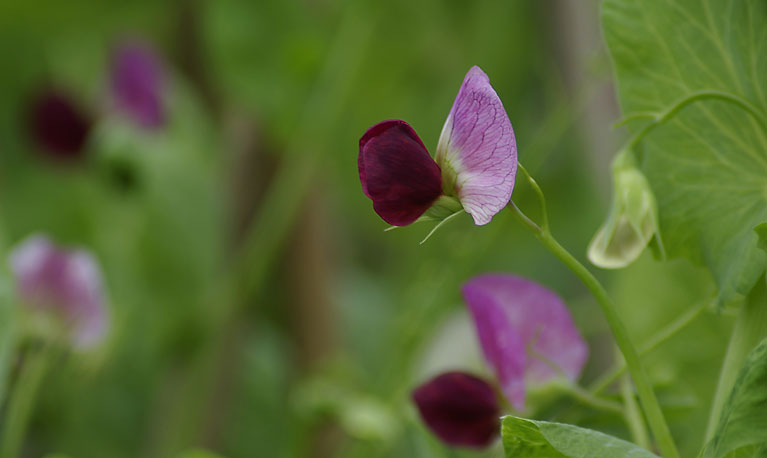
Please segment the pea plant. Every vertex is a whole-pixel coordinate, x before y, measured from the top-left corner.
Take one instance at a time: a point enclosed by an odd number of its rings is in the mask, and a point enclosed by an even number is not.
[[[713,399],[706,432],[701,431],[701,458],[767,456],[767,339],[767,297],[765,283],[767,236],[767,2],[760,0],[605,0],[602,6],[603,35],[614,65],[618,97],[625,116],[619,123],[632,133],[613,159],[613,206],[588,248],[588,258],[596,267],[612,269],[627,267],[647,248],[660,260],[684,257],[709,271],[716,284],[716,293],[708,307],[711,314],[731,310],[737,315]],[[606,373],[587,389],[577,383],[590,352],[562,299],[542,285],[509,273],[484,274],[467,280],[461,289],[483,354],[494,375],[492,380],[458,371],[444,373],[414,388],[411,397],[425,425],[449,446],[483,448],[495,441],[499,432],[507,457],[652,457],[679,458],[678,448],[642,359],[642,352],[630,337],[614,301],[593,274],[557,241],[550,228],[544,190],[518,161],[515,136],[509,117],[488,76],[477,66],[469,70],[448,115],[433,156],[407,122],[392,119],[374,125],[361,137],[358,164],[363,191],[372,200],[374,210],[393,227],[423,222],[435,223],[434,231],[451,219],[467,212],[478,226],[486,224],[505,208],[587,286],[602,311],[625,363]],[[623,416],[633,442],[579,426],[538,420],[526,407],[527,388],[551,382],[576,400]],[[535,219],[514,203],[514,183],[532,188],[541,207]],[[655,344],[682,329],[701,309],[689,303],[689,312],[659,331]],[[619,381],[621,400],[604,396],[604,389]]]

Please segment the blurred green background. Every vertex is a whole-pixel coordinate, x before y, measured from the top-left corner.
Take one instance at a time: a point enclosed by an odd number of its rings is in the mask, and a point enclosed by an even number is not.
[[[601,39],[597,0],[506,1],[190,0],[129,2],[6,0],[0,2],[0,242],[3,258],[9,247],[33,232],[45,232],[61,243],[86,246],[95,252],[105,272],[113,324],[108,342],[95,352],[75,353],[57,362],[43,384],[26,443],[25,456],[116,457],[173,457],[196,446],[230,457],[402,457],[503,456],[500,446],[477,452],[451,450],[441,445],[421,424],[409,399],[410,390],[441,370],[458,367],[485,373],[459,294],[460,284],[476,273],[502,271],[525,275],[557,291],[567,301],[592,350],[583,381],[587,383],[613,364],[615,356],[607,328],[587,291],[508,214],[498,214],[488,226],[475,227],[467,215],[447,225],[424,245],[417,244],[430,228],[420,225],[389,232],[361,191],[356,166],[358,140],[368,126],[385,119],[406,119],[429,147],[433,149],[463,77],[472,64],[482,66],[503,101],[515,130],[520,158],[547,193],[554,235],[581,259],[610,202],[609,160],[626,133],[610,126],[621,117],[613,95],[611,66]],[[706,313],[646,359],[684,456],[698,449],[732,318]],[[681,261],[659,263],[648,254],[621,272],[600,272],[639,343],[687,309],[708,300],[713,288],[706,274]],[[152,44],[168,70],[166,127],[154,133],[138,130],[106,109],[109,53],[117,40],[134,36]],[[26,112],[31,93],[51,84],[69,91],[97,120],[83,160],[74,164],[52,163],[30,140]],[[556,399],[534,415],[579,424],[628,438],[622,419]],[[532,216],[537,212],[533,194],[520,182],[512,198]]]

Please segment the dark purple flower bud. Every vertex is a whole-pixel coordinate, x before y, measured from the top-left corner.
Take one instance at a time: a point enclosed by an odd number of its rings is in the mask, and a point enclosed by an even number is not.
[[[440,170],[415,132],[406,122],[397,120],[382,121],[368,129],[361,139],[358,160],[358,168],[363,191],[373,202],[374,210],[388,223],[397,226],[404,226],[412,223],[428,210],[442,193],[442,183]]]
[[[485,358],[495,371],[505,396],[516,410],[524,410],[526,384],[541,384],[561,375],[572,381],[579,377],[588,356],[588,348],[573,321],[569,311],[563,301],[553,292],[529,280],[518,276],[505,274],[485,274],[473,278],[463,286],[462,292],[474,320],[477,333]]]
[[[485,447],[492,443],[500,432],[500,410],[497,397],[491,385],[483,379],[461,372],[449,372],[440,375],[415,389],[412,394],[412,398],[416,405],[425,424],[442,440],[449,445],[478,448]]]
[[[108,324],[100,269],[96,261],[90,253],[84,250],[66,250],[55,246],[44,236],[36,235],[30,237],[18,245],[10,254],[10,264],[15,275],[18,294],[23,304],[32,310],[53,318],[58,323],[66,328],[77,346],[86,347],[97,343],[104,336]]]
[[[81,157],[84,152],[84,148],[92,123],[88,116],[80,110],[68,96],[61,92],[53,90],[46,90],[38,95],[33,101],[30,114],[31,132],[33,138],[44,152],[60,159],[76,159]]]
[[[155,129],[163,126],[166,118],[163,99],[164,81],[164,74],[160,62],[148,47],[137,42],[125,42],[118,46],[112,57],[111,70],[111,86],[117,109],[123,112],[142,128]]]

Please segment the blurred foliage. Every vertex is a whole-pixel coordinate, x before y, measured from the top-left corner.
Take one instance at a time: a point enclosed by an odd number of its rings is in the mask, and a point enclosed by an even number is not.
[[[57,453],[80,458],[174,456],[197,445],[229,457],[503,456],[499,445],[485,453],[447,450],[421,425],[409,400],[409,391],[426,377],[423,369],[451,359],[451,348],[433,344],[447,322],[463,309],[458,286],[470,276],[487,271],[509,271],[530,277],[557,291],[570,304],[577,323],[591,343],[592,357],[583,380],[591,380],[613,363],[613,350],[599,311],[580,283],[507,214],[498,214],[488,226],[475,227],[467,216],[450,223],[422,246],[417,245],[430,228],[420,226],[388,232],[361,191],[356,168],[357,142],[367,127],[385,118],[407,119],[432,151],[464,74],[475,63],[488,73],[514,124],[521,162],[527,164],[548,196],[553,233],[581,259],[607,208],[607,198],[598,186],[581,118],[595,87],[611,79],[603,48],[586,49],[587,61],[576,84],[570,85],[557,48],[567,42],[547,3],[515,1],[395,0],[390,2],[310,0],[127,2],[13,0],[0,3],[0,52],[5,69],[0,74],[0,232],[3,250],[32,232],[46,232],[62,243],[85,245],[95,252],[105,272],[114,324],[108,344],[95,353],[72,354],[58,362],[44,383],[27,442],[29,457]],[[647,358],[686,456],[697,449],[730,319],[707,314]],[[712,293],[712,279],[684,263],[660,264],[646,255],[625,271],[603,273],[638,341]],[[112,43],[125,35],[145,37],[166,59],[171,81],[166,95],[170,124],[162,131],[147,134],[111,112],[107,95],[107,63]],[[219,286],[233,253],[239,250],[238,222],[242,213],[260,215],[258,205],[242,210],[243,192],[254,201],[279,177],[279,166],[297,167],[309,160],[311,174],[283,175],[297,178],[271,215],[289,225],[276,231],[273,258],[267,257],[263,281],[234,308]],[[51,163],[29,140],[26,111],[29,96],[48,84],[67,89],[98,118],[85,161],[74,164]],[[309,278],[296,279],[309,257],[298,240],[301,229],[322,235],[327,296],[298,306],[300,293],[315,294]],[[627,439],[628,433],[620,418],[574,407],[560,398],[539,416],[556,421],[570,421]],[[207,366],[205,356],[229,330],[218,330],[226,311],[234,312],[237,338]],[[521,183],[514,192],[515,202],[535,215],[535,196]],[[242,170],[238,146],[255,141],[255,166]],[[330,342],[319,356],[306,343],[307,328]],[[473,335],[448,333],[446,337],[471,346]],[[483,367],[477,357],[452,363],[459,367]],[[588,14],[597,17],[597,4],[588,2]],[[244,186],[234,186],[235,177],[245,174]],[[319,223],[306,215],[315,211],[323,216]],[[612,135],[608,125],[594,135]]]

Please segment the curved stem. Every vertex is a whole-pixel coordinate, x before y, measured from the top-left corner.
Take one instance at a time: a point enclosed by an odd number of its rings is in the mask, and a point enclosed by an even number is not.
[[[14,384],[9,401],[0,448],[0,458],[14,458],[18,457],[26,432],[29,417],[32,411],[39,386],[44,377],[47,365],[49,349],[47,343],[38,348],[30,349],[22,365],[20,373]]]
[[[547,207],[545,197],[542,190],[536,181],[522,164],[518,162],[518,167],[524,174],[528,182],[531,186],[536,194],[537,198],[538,198],[541,209],[542,220],[541,229],[545,231],[549,231],[549,227]]]
[[[700,304],[684,313],[675,320],[655,334],[643,345],[639,349],[640,356],[643,356],[656,348],[689,324],[705,309],[706,304]],[[589,389],[590,393],[597,394],[618,379],[626,370],[626,361],[622,361],[594,382]]]
[[[634,119],[645,118],[649,118],[653,120],[649,123],[630,139],[627,148],[631,149],[637,145],[646,135],[658,126],[674,116],[685,107],[697,101],[709,99],[716,99],[726,101],[738,106],[748,113],[756,120],[763,130],[767,131],[767,119],[763,113],[756,107],[746,100],[736,95],[725,92],[713,90],[705,90],[693,93],[679,100],[662,112],[658,113],[646,112],[631,114],[616,124],[619,126]]]
[[[565,383],[560,383],[555,386],[564,393],[567,394],[575,400],[582,404],[595,409],[614,413],[620,416],[625,416],[626,412],[621,404],[617,402],[599,397],[592,394],[580,386],[565,379]]]
[[[612,301],[604,288],[588,269],[558,243],[549,230],[543,230],[525,215],[517,206],[512,203],[511,207],[520,219],[544,245],[547,249],[564,263],[582,282],[590,291],[597,301],[601,308],[618,346],[626,361],[629,370],[636,385],[639,398],[659,447],[665,458],[680,458],[659,404],[646,373],[641,364],[638,353],[633,345]]]

